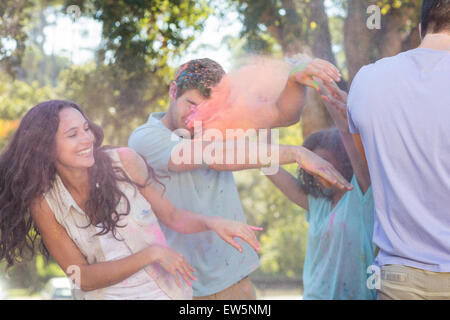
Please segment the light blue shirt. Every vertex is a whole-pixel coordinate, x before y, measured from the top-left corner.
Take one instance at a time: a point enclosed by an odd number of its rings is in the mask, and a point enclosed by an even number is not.
[[[148,122],[134,130],[129,139],[129,147],[135,150],[144,157],[157,174],[169,176],[160,180],[166,186],[166,195],[174,206],[209,216],[220,216],[225,219],[246,222],[243,210],[232,172],[218,171],[206,169],[200,169],[192,171],[178,172],[168,171],[168,165],[172,150],[182,139],[173,134],[160,120],[166,113],[151,113]],[[238,238],[235,239],[243,247],[243,254],[224,241],[215,233],[210,231],[194,234],[180,234],[166,227],[162,222],[161,226],[170,247],[183,254],[195,270],[194,274],[199,280],[193,282],[194,296],[206,296],[222,291],[247,276],[253,271],[259,267],[258,257],[254,250],[245,242]]]
[[[351,132],[360,134],[364,145],[370,172],[375,203],[374,242],[380,249],[376,260],[378,265],[397,264],[438,272],[450,272],[450,53],[446,51],[418,48],[377,62],[362,68],[353,80],[348,100],[349,127]]]
[[[309,224],[307,245],[303,275],[304,290],[303,299],[308,300],[368,300],[376,298],[376,290],[367,288],[367,268],[373,263],[374,249],[372,242],[373,222],[373,200],[372,191],[370,186],[364,195],[360,189],[355,176],[350,182],[355,188],[345,194],[331,211],[331,201],[323,197],[315,198],[308,194],[309,210],[306,217]]]

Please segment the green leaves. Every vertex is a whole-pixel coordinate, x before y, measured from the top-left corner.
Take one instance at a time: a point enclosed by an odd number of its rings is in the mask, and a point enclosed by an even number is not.
[[[190,35],[201,29],[210,11],[205,1],[181,0],[170,0],[153,1],[147,0],[135,1],[119,0],[112,3],[108,0],[94,0],[93,4],[95,8],[95,19],[103,23],[103,36],[106,41],[105,50],[113,52],[116,63],[124,64],[131,58],[136,71],[141,63],[136,63],[136,59],[144,59],[153,70],[165,63],[169,54],[176,55],[181,54],[189,45],[192,39]]]
[[[21,60],[24,55],[26,35],[23,27],[29,22],[30,17],[27,8],[31,6],[31,0],[2,0],[0,3],[0,67],[4,68],[9,75],[14,75],[17,71],[17,67],[21,65]]]

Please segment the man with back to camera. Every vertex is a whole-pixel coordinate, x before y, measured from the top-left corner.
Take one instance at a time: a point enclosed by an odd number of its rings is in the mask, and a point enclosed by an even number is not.
[[[169,90],[170,104],[168,111],[164,113],[152,113],[146,123],[134,130],[129,139],[129,145],[145,158],[148,163],[159,174],[169,176],[168,180],[163,178],[168,198],[176,205],[202,214],[226,217],[233,220],[246,221],[233,176],[232,171],[264,167],[271,164],[260,158],[253,164],[246,149],[244,163],[196,163],[192,158],[187,161],[175,161],[177,147],[183,145],[193,151],[190,156],[194,157],[195,147],[191,139],[193,131],[188,132],[190,137],[179,138],[173,131],[188,131],[185,121],[191,109],[210,97],[211,88],[218,84],[225,73],[218,63],[210,59],[196,59],[183,64],[177,72]],[[256,253],[245,243],[237,239],[238,246],[242,248],[242,254],[229,245],[221,245],[220,239],[210,232],[205,232],[194,236],[177,233],[161,225],[170,246],[183,254],[193,267],[198,281],[193,283],[194,299],[255,299],[255,289],[247,276],[260,266]],[[328,163],[304,148],[297,146],[281,146],[277,146],[278,152],[277,164],[284,164],[298,162],[303,166],[313,170],[313,164],[328,170],[324,178],[342,189],[350,189],[351,185]],[[305,96],[304,85],[311,82],[311,78],[305,80],[300,77],[290,77],[276,104],[281,110],[298,109],[303,104]],[[286,125],[299,121],[280,113],[280,117],[275,117],[272,122],[277,126]],[[223,147],[223,155],[231,150],[236,155],[235,145],[217,143],[219,149]],[[323,66],[314,67],[314,73],[333,73],[325,64],[319,63]],[[207,141],[200,145],[201,152],[210,146]]]
[[[374,244],[379,248],[375,263],[381,267],[381,286],[378,299],[450,299],[450,86],[450,0],[424,0],[421,9],[421,22],[419,29],[422,41],[418,48],[384,59],[362,68],[354,78],[348,98],[348,115],[350,130],[361,153],[365,154],[369,167],[375,204]]]

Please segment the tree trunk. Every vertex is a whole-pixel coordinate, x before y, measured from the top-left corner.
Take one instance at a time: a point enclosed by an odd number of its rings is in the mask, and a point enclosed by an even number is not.
[[[325,11],[323,0],[310,1],[309,8],[311,11],[308,20],[309,23],[314,22],[317,28],[311,29],[308,38],[308,46],[310,49],[312,56],[326,60],[336,65],[336,60],[331,48],[331,38],[328,21],[328,17]],[[320,97],[320,94],[315,90],[308,88],[307,101],[302,113],[301,120],[302,130],[304,138],[308,136],[312,133],[333,126],[333,122],[326,109]]]
[[[370,63],[371,61],[371,53],[373,46],[373,34],[378,31],[368,29],[366,23],[368,17],[366,13],[367,7],[367,3],[357,0],[349,1],[347,17],[344,23],[344,43],[346,59],[348,71],[348,78],[349,87],[354,77],[361,67]]]
[[[367,28],[366,22],[369,17],[366,11],[368,6],[367,2],[359,0],[353,0],[348,2],[348,12],[344,27],[344,38],[346,59],[349,75],[349,85],[357,72],[364,66],[374,62],[382,58],[393,56],[403,51],[411,49],[418,46],[420,42],[417,26],[419,22],[420,1],[416,0],[410,1],[407,6],[396,9],[391,9],[386,15],[382,15],[381,20],[381,30],[371,30]]]

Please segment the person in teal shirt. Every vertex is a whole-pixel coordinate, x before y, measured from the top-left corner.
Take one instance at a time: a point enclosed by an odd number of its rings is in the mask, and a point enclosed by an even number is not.
[[[374,247],[372,242],[374,211],[374,205],[367,163],[359,155],[349,132],[346,116],[346,93],[330,83],[323,88],[328,91],[328,95],[322,97],[329,112],[335,122],[337,128],[319,131],[309,136],[302,145],[331,163],[355,187],[350,191],[338,190],[319,178],[314,177],[300,167],[298,180],[282,168],[277,174],[267,176],[289,199],[307,211],[306,218],[309,223],[308,237],[303,274],[304,293],[303,300],[369,300],[376,299],[376,290],[367,288],[368,276],[367,269],[374,261]]]

